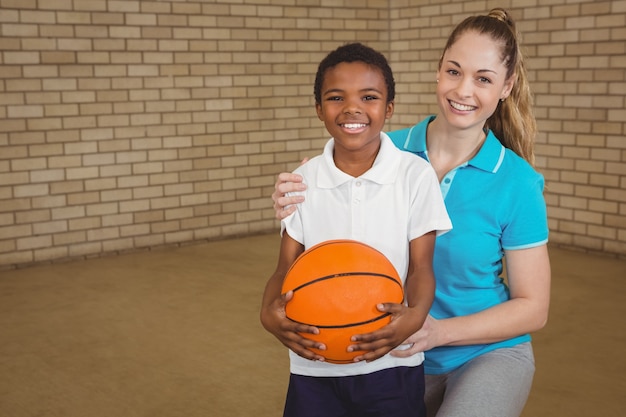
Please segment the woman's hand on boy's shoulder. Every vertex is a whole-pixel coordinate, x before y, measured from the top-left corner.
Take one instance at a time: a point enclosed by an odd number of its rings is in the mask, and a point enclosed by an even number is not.
[[[295,196],[287,197],[286,194],[292,192],[303,191],[307,189],[306,184],[303,183],[303,179],[300,175],[288,172],[283,172],[278,175],[274,188],[274,192],[272,193],[273,207],[275,211],[275,215],[278,220],[284,219],[296,210],[295,205],[304,201],[304,197],[299,195]],[[301,163],[301,165],[307,162],[309,158],[305,158]]]

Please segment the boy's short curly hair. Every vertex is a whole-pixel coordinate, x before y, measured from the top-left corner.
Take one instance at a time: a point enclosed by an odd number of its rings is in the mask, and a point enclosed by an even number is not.
[[[392,102],[395,98],[395,83],[392,71],[385,56],[372,48],[357,42],[344,45],[331,52],[320,62],[316,75],[314,86],[314,95],[316,103],[321,103],[321,91],[326,71],[344,62],[361,62],[379,69],[382,73],[387,87],[387,102]]]

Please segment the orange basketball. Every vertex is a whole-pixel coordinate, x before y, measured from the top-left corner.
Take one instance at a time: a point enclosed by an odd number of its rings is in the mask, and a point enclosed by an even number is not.
[[[389,314],[378,311],[375,305],[386,302],[401,303],[403,299],[403,288],[401,280],[391,262],[379,251],[365,244],[351,240],[330,240],[311,247],[299,256],[288,271],[284,280],[282,289],[283,293],[293,289],[295,296],[286,304],[286,313],[288,318],[296,322],[316,326],[320,331],[319,335],[303,334],[304,337],[324,343],[327,349],[323,351],[315,350],[329,362],[342,364],[350,362],[363,351],[347,352],[347,347],[353,343],[350,339],[352,335],[372,332],[389,323],[391,318]]]

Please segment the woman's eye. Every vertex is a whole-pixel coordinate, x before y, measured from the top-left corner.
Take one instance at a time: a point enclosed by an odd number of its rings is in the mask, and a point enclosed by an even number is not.
[[[460,73],[457,70],[451,69],[447,71],[448,74],[453,75],[457,75]]]
[[[491,80],[487,78],[483,77],[480,77],[478,78],[479,82],[484,83],[491,83]]]

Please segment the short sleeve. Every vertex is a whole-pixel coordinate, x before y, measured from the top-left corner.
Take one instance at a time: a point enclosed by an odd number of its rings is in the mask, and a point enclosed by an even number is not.
[[[512,205],[507,223],[503,229],[502,238],[502,247],[506,250],[515,250],[529,248],[539,246],[547,243],[549,231],[547,221],[547,212],[546,205],[543,193],[544,185],[544,180],[542,175],[536,174],[533,179],[522,184],[516,190],[516,194],[515,203]]]
[[[415,181],[418,185],[414,192],[410,210],[413,214],[410,219],[409,232],[409,241],[421,236],[432,231],[436,231],[438,236],[443,234],[452,229],[452,225],[446,209],[436,174],[430,165],[423,164],[427,166],[420,175],[420,181]]]

